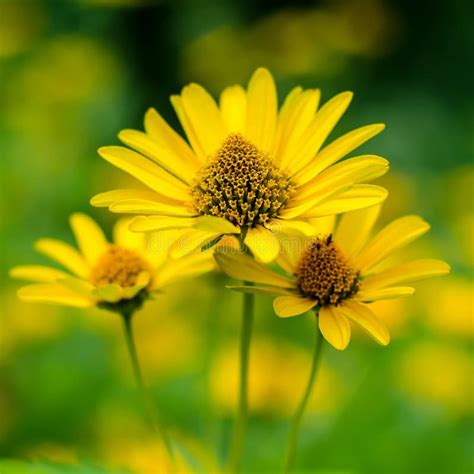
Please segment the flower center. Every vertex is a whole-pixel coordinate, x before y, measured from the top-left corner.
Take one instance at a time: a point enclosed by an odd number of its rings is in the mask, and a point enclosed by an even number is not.
[[[312,240],[298,263],[295,274],[298,286],[303,295],[318,301],[318,306],[323,306],[332,304],[336,305],[341,301],[354,295],[359,290],[359,272],[350,266],[346,257],[332,240],[332,236],[325,238],[319,238]]]
[[[231,134],[225,141],[215,156],[200,172],[197,180],[192,190],[194,205],[200,214],[221,217],[240,227],[252,227],[258,224],[263,225],[276,216],[280,210],[287,202],[294,187],[291,178],[274,166],[269,158],[239,134]]]
[[[138,254],[131,250],[115,245],[111,245],[99,258],[91,271],[90,280],[95,286],[102,286],[108,284],[117,284],[123,287],[133,286],[136,282],[139,274],[144,271],[150,271],[150,267]]]

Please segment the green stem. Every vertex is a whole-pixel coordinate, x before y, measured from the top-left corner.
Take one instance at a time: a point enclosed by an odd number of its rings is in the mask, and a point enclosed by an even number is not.
[[[322,335],[318,327],[316,329],[316,336],[310,373],[306,388],[304,394],[296,411],[292,419],[288,442],[286,457],[284,468],[284,473],[286,474],[290,472],[294,463],[294,462],[302,419],[311,395],[316,376],[317,370],[320,362],[323,345],[323,340]]]
[[[171,462],[174,463],[174,455],[171,443],[165,431],[158,421],[153,409],[153,405],[151,401],[143,379],[142,373],[137,353],[132,323],[133,313],[122,313],[124,332],[127,346],[137,385],[141,394],[145,415],[152,428],[162,440],[168,453]]]
[[[243,305],[242,322],[240,338],[240,377],[239,400],[237,417],[235,423],[231,445],[230,458],[230,472],[234,474],[240,472],[242,461],[242,457],[248,413],[248,377],[249,357],[251,336],[254,314],[254,295],[243,293]]]

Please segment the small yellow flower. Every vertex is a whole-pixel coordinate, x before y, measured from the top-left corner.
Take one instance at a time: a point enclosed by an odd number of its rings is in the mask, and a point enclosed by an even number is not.
[[[71,216],[70,223],[78,245],[78,250],[66,243],[55,239],[41,239],[35,243],[36,250],[44,254],[62,266],[65,270],[39,265],[18,266],[9,271],[12,277],[36,282],[20,289],[18,295],[22,300],[80,307],[87,307],[97,305],[120,313],[125,309],[138,309],[149,295],[166,285],[184,277],[200,274],[211,270],[214,264],[211,257],[204,253],[187,256],[179,260],[171,260],[168,256],[170,242],[175,238],[172,232],[164,232],[156,235],[155,239],[149,239],[143,234],[132,233],[128,228],[130,219],[120,219],[114,227],[114,243],[109,243],[97,223],[86,214],[76,213]]]
[[[345,213],[335,227],[335,217],[320,218],[312,222],[319,231],[318,236],[308,238],[296,237],[282,241],[281,252],[275,261],[289,276],[275,272],[242,253],[218,252],[215,257],[222,269],[233,278],[265,285],[250,287],[242,286],[230,287],[240,291],[279,295],[274,301],[274,310],[279,317],[287,317],[299,315],[313,309],[317,309],[319,327],[326,340],[337,349],[342,350],[348,346],[351,333],[349,319],[358,324],[380,344],[388,345],[390,337],[385,325],[379,320],[368,304],[374,301],[397,298],[414,294],[414,288],[405,284],[419,280],[448,273],[451,269],[445,262],[433,259],[423,259],[395,264],[388,259],[394,252],[427,232],[430,226],[420,217],[412,215],[403,217],[393,221],[371,238],[369,236],[380,211],[380,205]]]
[[[98,151],[104,159],[144,183],[149,190],[119,189],[97,195],[90,201],[94,206],[107,207],[113,212],[139,214],[131,223],[131,229],[140,232],[180,228],[185,230],[171,252],[175,255],[214,245],[225,235],[244,241],[258,259],[265,262],[273,261],[279,253],[279,241],[274,231],[299,232],[310,235],[313,231],[307,219],[340,213],[377,204],[386,198],[386,190],[378,186],[363,184],[384,174],[388,169],[388,161],[375,155],[363,155],[334,164],[384,129],[382,124],[368,125],[349,132],[323,147],[325,141],[349,105],[353,93],[344,92],[329,100],[318,110],[320,91],[315,89],[305,90],[298,86],[289,93],[279,111],[275,82],[268,70],[259,67],[253,75],[246,90],[240,86],[227,87],[221,94],[219,104],[198,84],[190,84],[171,100],[188,140],[189,144],[166,123],[156,110],[150,109],[145,116],[145,132],[123,129],[118,138],[131,149],[118,146],[103,147]]]

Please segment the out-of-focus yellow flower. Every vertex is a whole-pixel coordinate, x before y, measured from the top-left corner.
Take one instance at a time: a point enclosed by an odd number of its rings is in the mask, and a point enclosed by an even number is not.
[[[424,342],[408,349],[399,360],[396,379],[400,391],[411,400],[425,404],[429,403],[445,408],[447,415],[461,415],[472,412],[472,362],[470,356],[460,348],[432,342]]]
[[[38,146],[46,142],[50,149],[52,142],[57,147],[61,145],[61,140],[77,140],[79,146],[83,137],[77,133],[78,123],[74,117],[84,113],[84,106],[93,101],[97,102],[111,95],[121,87],[124,76],[120,62],[106,46],[95,40],[77,35],[69,35],[56,37],[42,44],[29,60],[6,75],[3,86],[4,102],[2,112],[5,122],[9,128],[35,138]]]
[[[134,474],[148,474],[152,473],[175,474],[192,474],[193,472],[184,460],[182,456],[176,456],[175,465],[171,460],[165,446],[159,441],[141,439],[129,440],[112,439],[110,445],[103,447],[102,460],[109,468],[129,469]]]
[[[1,339],[2,353],[5,355],[11,350],[24,344],[29,344],[35,341],[47,340],[56,336],[61,333],[64,328],[63,319],[58,308],[50,306],[39,313],[35,307],[22,304],[13,293],[8,291],[2,295],[3,308],[3,312],[1,320]]]
[[[456,248],[458,252],[457,257],[462,264],[471,269],[474,267],[474,212],[470,212],[468,213],[454,217],[451,226],[454,231],[453,236],[456,241]]]
[[[175,458],[173,462],[170,458],[167,451],[160,441],[138,435],[133,437],[121,437],[116,435],[99,442],[99,450],[100,462],[110,468],[130,470],[134,474],[188,474],[209,473],[218,474],[220,470],[217,461],[208,448],[202,445],[197,441],[188,437],[177,435],[173,436],[180,448],[175,450]]]
[[[230,252],[216,253],[216,260],[224,272],[236,279],[263,285],[259,286],[230,286],[235,290],[250,293],[275,294],[274,309],[279,317],[290,317],[302,314],[314,308],[317,314],[319,329],[327,341],[338,350],[344,350],[350,341],[351,333],[350,321],[354,322],[380,344],[387,345],[390,339],[389,331],[371,308],[370,303],[380,300],[393,299],[413,295],[415,291],[408,283],[446,274],[450,271],[450,266],[441,260],[422,259],[396,264],[391,263],[389,257],[430,230],[429,224],[416,215],[405,216],[391,222],[371,238],[371,233],[380,211],[380,205],[372,207],[343,214],[336,227],[335,216],[313,219],[312,224],[318,231],[317,237],[289,237],[282,241],[281,251],[276,261],[284,275],[277,273],[242,253]]]
[[[396,16],[387,3],[376,0],[363,0],[356,2],[338,1],[326,2],[325,7],[309,8],[294,8],[275,11],[247,28],[228,26],[220,27],[198,38],[185,49],[183,57],[182,72],[183,77],[194,77],[198,80],[207,83],[212,90],[217,90],[230,81],[243,81],[256,65],[264,63],[277,73],[288,76],[314,75],[330,77],[344,70],[351,56],[373,57],[382,55],[392,48],[398,33],[398,22]]]
[[[286,416],[293,412],[300,399],[300,392],[304,387],[310,370],[307,351],[288,343],[267,340],[255,339],[252,344],[249,378],[249,405],[251,412],[258,414]],[[239,378],[238,363],[235,347],[228,346],[223,348],[216,356],[210,375],[210,388],[211,394],[217,406],[224,412],[232,413],[236,408]],[[318,380],[309,403],[309,410],[315,412],[325,412],[334,410],[341,402],[341,382],[336,372],[327,365],[323,365],[318,374]]]
[[[420,307],[426,311],[426,323],[433,329],[441,334],[452,334],[464,338],[469,338],[474,336],[474,284],[472,279],[462,277],[457,275],[454,275],[448,279],[420,289],[419,293],[420,299]]]
[[[37,282],[19,289],[18,296],[25,301],[49,303],[78,307],[102,306],[107,309],[129,315],[143,304],[146,298],[166,285],[182,278],[199,275],[211,270],[214,266],[212,259],[208,254],[194,254],[178,260],[171,260],[168,255],[169,245],[176,237],[171,233],[162,232],[149,239],[143,234],[136,234],[128,230],[129,220],[123,219],[117,222],[114,228],[114,244],[109,243],[98,225],[86,214],[76,213],[71,216],[71,225],[80,251],[62,241],[51,239],[42,239],[36,242],[35,248],[65,268],[68,272],[54,268],[39,265],[19,266],[12,269],[10,273],[12,277]]]
[[[365,184],[388,172],[388,162],[379,156],[365,155],[338,162],[384,129],[384,124],[368,125],[349,132],[323,148],[324,143],[351,101],[353,93],[345,92],[337,95],[318,109],[320,94],[318,90],[296,87],[288,95],[279,110],[275,81],[267,69],[260,68],[255,71],[246,90],[239,86],[228,87],[221,93],[219,106],[201,85],[193,84],[185,86],[180,96],[172,96],[171,100],[188,138],[189,144],[174,131],[155,110],[150,109],[145,116],[145,132],[124,129],[118,136],[128,147],[110,146],[99,149],[99,154],[106,160],[144,183],[150,190],[117,189],[92,197],[91,204],[119,213],[138,214],[129,227],[134,231],[145,232],[167,229],[182,229],[183,233],[171,250],[176,256],[216,245],[223,236],[232,236],[236,245],[245,243],[259,261],[269,262],[275,259],[279,251],[278,232],[298,232],[311,236],[313,229],[308,220],[315,217],[331,215],[380,203],[386,198],[386,190],[378,186]]]
[[[413,204],[417,202],[417,187],[413,177],[407,174],[391,169],[390,173],[387,174],[380,178],[379,184],[386,188],[389,194],[390,198],[385,201],[381,214],[380,219],[381,222],[385,222],[393,219],[400,215],[411,211]]]

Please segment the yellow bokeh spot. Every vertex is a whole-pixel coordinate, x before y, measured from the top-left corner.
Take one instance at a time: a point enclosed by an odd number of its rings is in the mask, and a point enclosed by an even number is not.
[[[311,358],[310,352],[285,342],[261,340],[256,339],[252,343],[250,358],[249,381],[249,405],[251,413],[258,414],[287,416],[293,413],[305,389],[310,370]],[[216,356],[214,365],[211,370],[210,379],[210,390],[212,398],[222,412],[229,413],[234,412],[237,402],[238,385],[239,381],[238,360],[238,352],[236,347],[230,346],[223,348]],[[323,363],[318,372],[317,379],[309,405],[308,411],[319,412],[333,411],[341,402],[341,382],[336,372]]]
[[[1,319],[1,345],[3,355],[23,344],[27,345],[33,342],[46,340],[54,338],[62,332],[66,326],[61,313],[61,308],[49,305],[39,306],[34,304],[30,304],[19,300],[14,292],[8,290],[2,297],[4,314]]]
[[[136,316],[134,323],[135,334],[140,361],[144,372],[148,377],[159,376],[177,372],[182,372],[193,364],[202,346],[202,333],[196,329],[178,313],[173,304],[173,300],[166,295],[159,295],[156,302],[152,300],[146,302],[143,308]],[[119,368],[126,374],[130,374],[128,354],[121,342],[122,337],[121,328],[117,332],[118,341],[117,348],[117,359]]]
[[[454,275],[442,280],[435,281],[421,288],[418,292],[418,302],[420,306],[425,309],[426,315],[425,322],[433,329],[442,335],[451,334],[465,338],[471,338],[474,334],[474,285],[473,280]]]
[[[431,342],[425,342],[417,345],[407,350],[401,357],[398,364],[397,380],[400,391],[409,398],[420,403],[429,403],[443,407],[448,415],[461,415],[472,411],[472,368],[470,356],[461,349],[442,344],[438,344]]]

